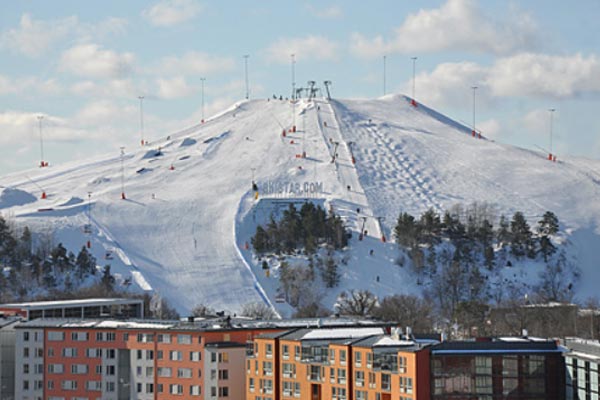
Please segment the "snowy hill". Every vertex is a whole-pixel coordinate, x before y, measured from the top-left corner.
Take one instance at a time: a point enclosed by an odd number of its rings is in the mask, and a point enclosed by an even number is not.
[[[366,288],[379,295],[420,291],[409,272],[393,265],[398,252],[394,243],[382,243],[382,235],[389,239],[400,210],[416,215],[432,207],[440,212],[458,203],[489,202],[507,216],[521,210],[533,225],[547,209],[556,213],[567,236],[570,256],[576,260],[584,276],[577,290],[580,298],[597,294],[596,283],[600,281],[597,251],[600,245],[600,161],[563,158],[554,163],[546,160],[545,155],[471,136],[469,129],[420,104],[416,109],[404,96],[388,96],[374,100],[300,100],[297,104],[276,100],[247,100],[200,124],[161,138],[137,150],[96,159],[16,173],[0,178],[0,212],[34,228],[55,230],[55,241],[76,250],[90,239],[92,253],[124,278],[131,277],[138,290],[157,291],[184,314],[200,303],[235,312],[248,302],[268,302],[286,316],[292,311],[288,305],[274,302],[279,283],[273,276],[267,277],[247,245],[257,226],[295,200],[311,199],[343,216],[349,228],[358,233],[363,225],[368,234],[362,242],[353,234],[339,288],[319,294],[330,307],[340,291],[350,288]],[[259,199],[253,198],[252,179],[259,185]],[[83,228],[89,222],[92,230],[88,235]],[[288,131],[295,122],[296,132]],[[126,198],[121,200],[122,184]],[[109,253],[113,260],[102,260]]]

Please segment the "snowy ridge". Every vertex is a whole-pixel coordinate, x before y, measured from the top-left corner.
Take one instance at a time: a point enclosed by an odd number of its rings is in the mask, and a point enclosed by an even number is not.
[[[372,100],[299,100],[294,108],[288,101],[268,100],[241,101],[217,116],[128,152],[124,157],[99,157],[93,160],[14,173],[0,178],[0,213],[34,229],[53,229],[56,241],[75,251],[90,239],[92,252],[102,265],[111,263],[112,271],[136,283],[130,290],[156,291],[184,314],[200,303],[233,313],[249,302],[265,302],[283,316],[294,312],[288,304],[275,301],[280,286],[275,276],[267,276],[248,245],[258,223],[291,202],[313,201],[340,214],[353,234],[350,250],[344,251],[340,285],[332,290],[318,290],[323,305],[332,307],[340,291],[362,287],[382,297],[396,292],[417,293],[421,290],[409,270],[394,265],[399,253],[390,236],[399,213],[405,211],[417,216],[431,207],[440,212],[458,203],[487,202],[506,215],[522,210],[533,226],[546,210],[554,211],[562,223],[570,257],[577,260],[584,276],[578,289],[580,298],[598,294],[594,284],[600,281],[596,251],[600,246],[600,161],[560,157],[557,163],[546,161],[545,155],[484,139],[472,138],[467,128],[426,107],[413,107],[405,96],[388,96]],[[322,193],[260,193],[258,201],[252,197],[252,178],[262,190],[270,182],[322,184]],[[538,272],[514,271],[520,279],[529,279]],[[84,233],[82,227],[91,221],[91,234]],[[365,240],[357,240],[364,223]],[[127,199],[121,200],[121,178]],[[295,118],[297,131],[289,130]],[[43,190],[48,199],[39,199]]]

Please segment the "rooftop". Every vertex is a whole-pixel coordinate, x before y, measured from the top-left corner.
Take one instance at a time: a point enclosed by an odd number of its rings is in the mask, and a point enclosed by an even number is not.
[[[562,353],[567,350],[554,341],[546,340],[519,338],[521,340],[509,340],[514,338],[506,338],[501,338],[484,341],[459,341],[443,342],[431,347],[432,354],[463,354],[486,353],[501,353],[505,354],[526,353]]]
[[[48,301],[29,302],[17,303],[0,304],[0,309],[4,308],[17,309],[42,309],[66,307],[98,306],[101,305],[112,305],[135,304],[143,303],[143,299],[121,298],[93,298],[89,299],[58,300]]]

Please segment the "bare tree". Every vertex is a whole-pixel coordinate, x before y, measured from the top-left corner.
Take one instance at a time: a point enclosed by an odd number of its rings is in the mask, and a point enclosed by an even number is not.
[[[353,290],[349,292],[342,292],[338,299],[337,310],[340,314],[356,316],[371,316],[375,308],[378,304],[378,299],[374,294],[367,290]]]
[[[247,317],[257,319],[272,319],[277,317],[277,316],[273,309],[264,303],[260,302],[255,302],[251,303],[247,303],[242,307],[241,314]]]
[[[374,311],[374,316],[379,319],[386,321],[392,321],[396,322],[402,326],[410,326],[414,331],[425,332],[431,331],[433,325],[432,320],[432,305],[421,298],[413,295],[392,295],[384,298],[379,306]]]

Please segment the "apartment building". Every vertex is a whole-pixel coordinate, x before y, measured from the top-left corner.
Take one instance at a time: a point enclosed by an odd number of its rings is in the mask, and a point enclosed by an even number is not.
[[[334,400],[412,400],[429,398],[429,344],[409,339],[401,339],[399,335],[389,336],[384,329],[374,327],[299,329],[291,331],[261,335],[254,340],[254,346],[246,361],[246,400],[281,400],[297,398],[311,400],[329,399]]]
[[[436,400],[446,399],[461,400],[478,399],[482,400],[505,399],[560,400],[565,398],[565,373],[563,353],[567,350],[553,341],[537,339],[509,337],[504,338],[457,342],[443,342],[431,347],[431,399]]]
[[[171,321],[49,318],[24,322],[16,326],[15,381],[16,398],[26,400],[111,400],[132,399],[149,400],[154,399],[169,400],[186,398],[195,399],[243,399],[246,392],[246,367],[245,360],[247,348],[258,335],[281,332],[304,326],[346,327],[367,326],[382,333],[383,328],[373,328],[374,322],[342,318],[257,321],[240,318],[223,317],[214,319]]]
[[[19,318],[8,317],[0,316],[0,399],[5,400],[14,400],[15,390],[14,386],[15,380],[15,356],[16,334],[14,327],[19,322]]]
[[[91,299],[80,299],[45,301],[16,303],[0,304],[0,315],[7,315],[19,316],[27,320],[31,320],[41,318],[144,318],[144,304],[142,299],[120,298],[93,298]]]
[[[564,344],[570,351],[565,354],[566,374],[566,400],[598,400],[600,397],[600,342],[593,340],[587,340],[576,338],[566,338]]]

